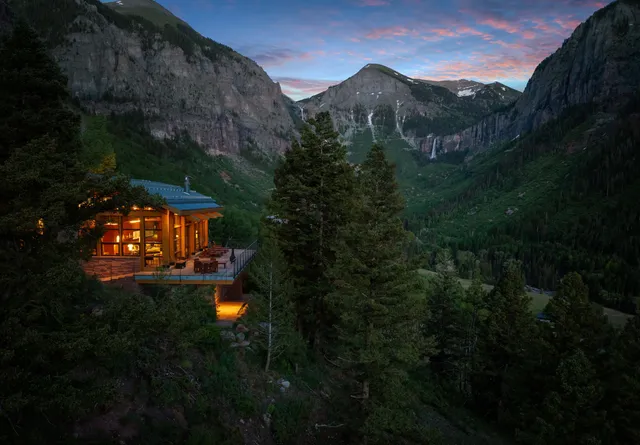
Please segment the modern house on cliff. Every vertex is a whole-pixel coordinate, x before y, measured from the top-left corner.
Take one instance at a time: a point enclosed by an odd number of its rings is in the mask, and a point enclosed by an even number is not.
[[[96,219],[104,224],[106,231],[94,250],[92,259],[85,265],[85,271],[104,281],[131,279],[140,284],[161,284],[175,285],[186,284],[215,286],[215,300],[217,304],[227,298],[237,298],[242,296],[242,274],[257,252],[257,242],[244,246],[222,246],[209,239],[209,220],[222,217],[223,208],[212,198],[191,190],[188,176],[183,187],[146,180],[131,180],[132,185],[145,187],[150,194],[160,195],[165,203],[161,209],[133,207],[127,216],[116,213],[99,214]]]

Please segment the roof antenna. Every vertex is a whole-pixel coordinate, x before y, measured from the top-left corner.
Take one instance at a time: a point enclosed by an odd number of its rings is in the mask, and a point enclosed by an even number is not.
[[[185,193],[190,193],[190,178],[187,174],[185,177],[185,181],[184,185]]]

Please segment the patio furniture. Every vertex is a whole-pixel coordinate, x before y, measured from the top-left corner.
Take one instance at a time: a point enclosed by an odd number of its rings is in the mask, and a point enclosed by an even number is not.
[[[194,261],[194,273],[203,273],[203,264],[200,260],[196,259]]]

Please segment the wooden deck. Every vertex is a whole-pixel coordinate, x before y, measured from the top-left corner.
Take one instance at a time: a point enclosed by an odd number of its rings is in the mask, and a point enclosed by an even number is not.
[[[135,281],[141,284],[151,284],[155,283],[172,284],[232,284],[235,279],[246,267],[251,262],[257,251],[252,249],[235,249],[236,262],[230,263],[231,250],[216,260],[220,263],[226,263],[226,265],[219,263],[217,273],[194,273],[194,258],[187,259],[186,268],[178,269],[171,267],[165,270],[136,272],[134,276]]]

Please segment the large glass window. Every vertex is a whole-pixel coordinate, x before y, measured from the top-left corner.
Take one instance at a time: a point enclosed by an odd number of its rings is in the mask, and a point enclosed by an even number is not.
[[[162,249],[162,217],[145,217],[144,224],[145,222],[145,261],[148,265],[157,263],[159,258],[161,258],[163,254]]]
[[[177,224],[175,224],[173,229],[173,233],[174,253],[176,257],[180,257],[184,256],[181,251],[180,248],[180,235],[181,225]]]
[[[139,256],[140,254],[141,217],[123,217],[122,222],[122,254],[126,256]]]
[[[98,219],[104,226],[105,231],[101,241],[101,254],[105,256],[116,256],[120,254],[119,242],[121,242],[120,231],[120,218],[116,216],[103,216]]]

